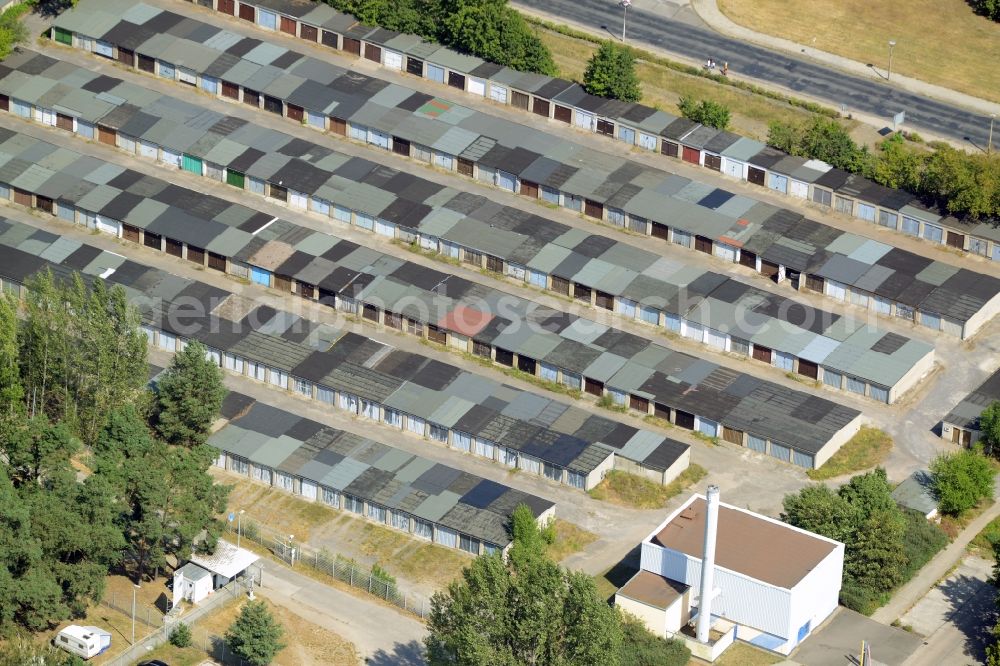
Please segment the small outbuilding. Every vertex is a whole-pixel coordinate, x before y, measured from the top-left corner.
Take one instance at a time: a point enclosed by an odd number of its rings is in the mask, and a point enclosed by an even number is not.
[[[234,579],[243,575],[259,560],[259,556],[246,549],[240,548],[226,541],[219,540],[213,554],[209,555],[195,553],[185,565],[177,569],[174,573],[173,601],[174,605],[183,600],[196,604]]]
[[[938,516],[937,496],[934,490],[933,478],[928,470],[917,470],[893,490],[892,497],[897,504],[906,509],[917,511],[930,521]]]
[[[197,604],[213,592],[213,578],[211,573],[196,564],[189,562],[174,572],[173,591],[173,602],[175,607],[181,600]]]

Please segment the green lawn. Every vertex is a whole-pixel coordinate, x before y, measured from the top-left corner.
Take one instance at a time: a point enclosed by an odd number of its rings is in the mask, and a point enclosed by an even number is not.
[[[892,448],[893,440],[888,434],[881,430],[876,428],[865,426],[826,462],[820,468],[807,470],[807,474],[810,479],[818,481],[838,477],[843,475],[873,468],[885,460]]]
[[[633,508],[646,509],[663,508],[667,501],[706,476],[708,471],[698,465],[692,464],[676,479],[666,486],[634,474],[617,470],[610,471],[602,482],[588,492],[595,499]]]

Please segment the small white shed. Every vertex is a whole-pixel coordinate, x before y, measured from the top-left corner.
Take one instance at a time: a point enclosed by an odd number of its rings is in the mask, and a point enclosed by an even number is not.
[[[69,625],[60,631],[53,640],[53,645],[84,659],[89,659],[100,654],[108,649],[111,644],[111,633],[94,626]]]
[[[212,574],[212,589],[218,589],[242,574],[261,558],[251,551],[236,546],[226,541],[219,540],[214,553],[210,555],[196,554],[192,555],[190,562]]]
[[[188,563],[174,572],[173,583],[173,605],[176,606],[181,600],[196,604],[212,593],[213,589],[212,573],[194,563]]]

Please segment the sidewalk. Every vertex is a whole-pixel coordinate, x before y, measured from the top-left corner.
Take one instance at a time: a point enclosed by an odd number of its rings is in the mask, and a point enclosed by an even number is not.
[[[895,593],[891,601],[873,614],[871,618],[886,625],[901,617],[915,604],[957,564],[965,557],[968,544],[989,522],[1000,515],[1000,502],[995,502],[965,528],[952,543],[939,553],[919,571],[917,575]]]
[[[804,56],[829,67],[845,71],[854,75],[884,82],[881,77],[865,64],[840,56],[808,47],[789,40],[760,33],[737,24],[731,20],[720,11],[716,0],[689,0],[695,12],[708,27],[724,35],[771,49],[783,51],[800,57]],[[913,93],[919,94],[952,104],[956,104],[981,113],[1000,113],[1000,104],[988,101],[934,84],[894,73],[891,81],[891,85]]]

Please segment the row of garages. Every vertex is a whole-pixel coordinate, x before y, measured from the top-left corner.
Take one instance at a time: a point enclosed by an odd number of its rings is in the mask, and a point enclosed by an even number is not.
[[[732,195],[716,190],[698,201],[705,209],[690,216],[687,203],[665,209],[658,200],[640,203],[639,188],[629,182],[608,200],[595,194],[606,186],[583,179],[597,190],[571,193],[564,182],[565,164],[553,170],[554,160],[534,158],[496,145],[490,150],[482,138],[466,147],[467,140],[455,144],[460,155],[419,143],[427,134],[416,126],[417,115],[393,125],[392,131],[363,124],[364,112],[341,117],[350,106],[338,106],[333,110],[315,111],[278,96],[268,95],[196,69],[188,69],[147,55],[148,65],[144,65],[139,53],[111,44],[110,54],[95,49],[93,40],[77,40],[77,45],[154,74],[187,83],[217,97],[249,104],[314,128],[330,132],[473,178],[485,183],[575,211],[590,218],[719,257],[725,261],[743,265],[780,282],[787,279],[794,288],[811,290],[866,308],[879,315],[892,316],[953,335],[970,337],[989,316],[978,317],[966,307],[954,312],[922,306],[919,290],[911,291],[869,280],[845,283],[843,273],[826,274],[797,248],[791,255],[783,247],[760,246],[759,224],[734,219],[731,230],[720,229],[718,221],[696,218],[726,205]],[[866,192],[870,202],[857,200],[857,215],[885,226],[899,226],[903,230],[939,242],[953,241],[926,211],[919,211],[912,202],[902,206],[898,191],[883,188],[817,162],[788,157],[771,149],[760,150],[759,143],[753,160],[741,162],[733,156],[745,154],[747,140],[728,135],[735,142],[718,154],[720,168],[742,170],[752,182],[765,179],[771,189],[784,189],[836,204],[838,209],[855,211],[853,199],[847,199],[847,192]],[[688,126],[683,135],[691,139],[707,129],[682,119],[675,122]],[[712,155],[699,153],[697,159],[714,165]],[[667,224],[653,218],[654,213],[677,221]],[[984,252],[993,252],[978,241],[972,244]],[[836,193],[822,189],[836,184]],[[307,104],[297,91],[297,102]],[[955,303],[951,297],[937,301]],[[826,256],[813,251],[812,258]],[[767,165],[768,171],[751,164]],[[642,207],[642,216],[632,212]]]
[[[879,344],[883,334],[822,311],[790,306],[791,302],[714,274],[680,271],[681,280],[675,285],[663,281],[663,300],[674,302],[670,309],[649,305],[646,296],[628,298],[530,267],[538,263],[518,264],[412,228],[402,227],[370,214],[295,191],[285,177],[283,186],[143,139],[77,118],[60,124],[60,113],[14,99],[11,107],[16,115],[63,128],[134,154],[238,187],[361,229],[409,243],[477,267],[566,295],[595,307],[610,310],[635,321],[649,323],[721,351],[740,354],[835,389],[890,403],[917,383],[933,364],[932,347],[895,335],[893,345]],[[384,325],[430,338],[469,353],[485,355],[500,363],[596,396],[609,395],[616,404],[646,411],[649,400],[607,384],[607,377],[586,381],[581,372],[574,372],[476,337],[476,331],[460,331],[441,325],[436,315],[421,323],[392,310],[385,303],[357,302],[357,298],[337,296],[338,307]],[[192,251],[191,235],[150,233],[135,224],[121,223],[102,211],[82,211],[84,221],[94,218],[93,226],[149,247],[165,247],[167,252],[238,275],[255,283],[334,303],[334,294],[325,293],[314,276],[310,282],[279,272],[275,266],[262,266],[204,249],[205,239],[199,240]],[[74,216],[72,202],[53,202],[51,191],[40,206],[55,213],[61,204],[66,210],[59,214]],[[683,300],[665,297],[692,280],[713,286],[692,288]],[[739,326],[744,312],[749,320],[771,323],[756,331],[754,326]],[[16,202],[33,194],[15,187],[12,194]],[[142,117],[158,118],[155,106],[147,105]],[[127,107],[127,91],[114,87]],[[644,283],[649,295],[655,282],[647,278]],[[121,210],[116,216],[129,220],[129,211]],[[535,230],[552,223],[539,219]],[[827,340],[822,336],[828,329],[834,337]],[[668,277],[660,270],[657,277],[662,281]],[[800,317],[809,323],[792,323]],[[725,313],[736,314],[732,322]],[[23,199],[25,206],[37,203]]]
[[[269,337],[256,332],[244,340],[214,339],[207,333],[198,337],[211,348],[222,368],[370,419],[388,423],[402,431],[432,439],[514,466],[587,488],[597,483],[610,465],[632,465],[626,458],[648,469],[644,472],[665,483],[686,466],[687,447],[659,437],[650,441],[641,431],[617,443],[617,447],[626,453],[631,445],[635,451],[631,456],[614,455],[614,448],[608,448],[603,456],[593,447],[584,467],[560,465],[558,461],[545,455],[528,455],[524,462],[515,461],[496,439],[481,436],[474,427],[471,432],[436,420],[434,402],[416,394],[410,402],[387,402],[359,389],[351,389],[344,379],[315,373],[324,368],[326,362],[307,363],[301,353],[294,362],[277,363],[266,356],[275,354]],[[861,422],[861,414],[820,400],[731,372],[728,380],[738,392],[730,396],[726,390],[718,392],[708,383],[701,385],[694,396],[683,382],[677,386],[678,396],[687,409],[681,409],[646,399],[646,412],[680,426],[744,446],[807,467],[820,465],[858,430]],[[739,419],[753,418],[752,429],[785,430],[795,445],[736,429],[723,422],[697,415],[697,408],[718,407],[720,402],[730,405],[720,413]],[[163,321],[168,307],[145,325],[153,345],[166,351],[176,351],[186,340]],[[810,406],[806,412],[794,407],[805,399]],[[234,323],[222,324],[221,329],[233,328]],[[354,362],[365,364],[363,354]],[[268,326],[275,316],[260,325]]]
[[[239,394],[230,394],[226,401],[240,410],[220,429],[213,433],[207,443],[220,451],[214,465],[263,484],[324,505],[444,546],[476,555],[506,552],[512,542],[508,527],[516,506],[528,505],[542,526],[554,517],[555,505],[547,500],[392,447],[299,416]]]
[[[539,395],[517,389],[424,357],[261,305],[245,313],[241,299],[232,293],[131,262],[123,257],[9,221],[0,224],[0,265],[6,290],[21,294],[25,278],[49,267],[60,273],[76,269],[123,287],[144,316],[143,328],[153,348],[172,354],[183,349],[189,341],[197,339],[208,347],[207,355],[227,371],[265,385],[403,432],[493,460],[510,469],[521,469],[586,491],[596,485],[622,454],[629,456],[626,465],[666,484],[687,467],[690,447],[650,431],[642,430]]]
[[[925,208],[913,194],[882,186],[819,161],[790,156],[758,142],[679,118],[647,106],[588,95],[579,84],[557,78],[518,72],[394,31],[366,26],[324,4],[306,5],[289,0],[275,1],[199,0],[199,4],[247,21],[265,30],[278,31],[380,64],[389,70],[400,71],[487,99],[706,168],[796,198],[807,200],[837,212],[907,234],[994,260],[1000,260],[1000,232],[991,224],[970,225]],[[56,37],[65,43],[73,38],[66,30]]]

